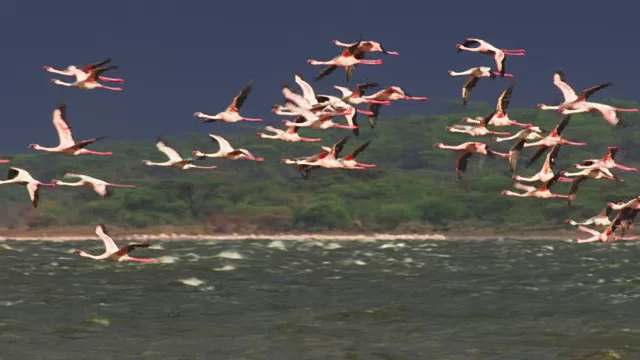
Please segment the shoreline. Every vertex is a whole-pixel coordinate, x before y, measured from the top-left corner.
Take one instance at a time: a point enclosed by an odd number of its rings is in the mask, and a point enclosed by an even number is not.
[[[181,231],[177,229],[171,229],[139,231],[114,228],[109,228],[111,236],[116,240],[139,241],[211,241],[232,240],[236,241],[247,240],[270,240],[293,241],[309,240],[324,241],[382,241],[405,240],[432,241],[470,241],[493,240],[556,240],[565,241],[579,236],[576,232],[566,231],[541,231],[531,234],[519,232],[507,232],[499,234],[490,232],[463,232],[459,231],[451,232],[407,233],[359,233],[337,232],[303,233],[223,233],[204,234],[200,231]],[[97,240],[93,227],[72,228],[41,230],[18,230],[0,229],[0,242],[5,241],[74,241]]]

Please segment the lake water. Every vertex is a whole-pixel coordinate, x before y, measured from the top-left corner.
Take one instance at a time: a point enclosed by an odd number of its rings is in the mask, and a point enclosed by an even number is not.
[[[156,242],[151,249],[137,249],[132,256],[159,258],[159,264],[98,262],[70,254],[77,246],[95,254],[103,252],[101,241],[67,242],[0,242],[0,359],[278,359],[511,359],[640,359],[640,243],[576,244],[560,241],[348,241],[341,242],[285,241]]]

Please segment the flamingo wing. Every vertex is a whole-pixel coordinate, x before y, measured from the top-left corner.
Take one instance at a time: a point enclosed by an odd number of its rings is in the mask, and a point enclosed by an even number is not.
[[[242,107],[252,89],[253,85],[253,81],[249,81],[249,82],[232,100],[232,101],[227,109],[227,110],[231,110],[231,108],[235,109],[236,111]]]
[[[321,72],[321,73],[314,78],[315,81],[319,81],[333,72],[337,69],[337,66],[330,66],[326,68]]]
[[[517,164],[517,160],[526,140],[527,139],[522,139],[517,142],[517,143],[513,145],[509,152],[510,157],[509,158],[509,167],[511,174],[515,171]]]
[[[468,99],[470,95],[471,91],[476,85],[479,79],[478,77],[472,75],[467,78],[467,79],[465,83],[463,84],[462,91],[463,105],[466,106],[468,102]]]
[[[350,136],[345,136],[337,142],[332,146],[331,151],[332,155],[337,159],[344,148],[344,146],[348,140]]]
[[[465,151],[457,158],[456,163],[456,171],[458,175],[459,178],[461,178],[463,173],[465,172],[467,167],[469,158],[473,155],[473,154],[474,153]]]
[[[209,134],[209,137],[213,139],[212,140],[217,142],[218,143],[220,147],[220,151],[226,154],[229,154],[235,151],[235,150],[227,140],[220,136],[219,135]]]
[[[562,70],[559,70],[554,73],[553,80],[553,84],[562,92],[563,96],[565,102],[570,102],[577,101],[578,97],[573,88],[566,83],[565,76]]]
[[[52,121],[58,133],[60,145],[69,147],[74,145],[75,143],[72,135],[72,131],[67,120],[66,111],[66,103],[61,103],[53,112]]]
[[[89,64],[88,64],[82,68],[82,71],[86,73],[100,67],[101,66],[105,65],[111,61],[111,58],[107,58],[107,59],[97,62]]]
[[[513,84],[510,86],[502,92],[498,99],[497,104],[496,110],[501,113],[504,114],[508,108],[510,104],[510,102],[512,95],[514,86]]]
[[[128,244],[118,249],[115,253],[115,255],[120,256],[118,257],[123,256],[128,254],[136,248],[144,248],[149,247],[149,243],[144,242],[142,243],[134,243]]]
[[[112,237],[108,234],[108,230],[104,224],[100,224],[96,227],[95,232],[95,234],[103,241],[106,251],[107,252],[111,254],[119,251],[119,249],[115,243]]]
[[[526,163],[525,165],[527,168],[531,165],[539,158],[540,158],[549,147],[545,145],[540,145],[537,150]]]
[[[356,158],[359,154],[367,148],[372,141],[373,140],[368,140],[360,145],[349,154],[346,158],[347,159],[352,159]]]
[[[568,125],[571,118],[571,115],[567,115],[563,116],[560,122],[556,127],[556,133],[557,135],[561,135],[562,132],[566,127]]]
[[[176,162],[181,161],[183,160],[176,150],[171,147],[170,146],[167,142],[160,138],[158,138],[156,144],[157,149],[162,152],[172,161]]]
[[[569,196],[568,200],[570,205],[576,198],[577,194],[577,193],[581,185],[587,180],[587,176],[579,176],[572,182],[569,191]]]
[[[29,182],[26,186],[28,192],[30,197],[30,199],[34,208],[38,208],[37,207],[39,200],[39,186],[37,183]]]
[[[612,85],[612,83],[603,83],[605,84],[600,84],[583,90],[580,96],[581,99],[587,99],[596,92]]]
[[[310,84],[303,80],[301,75],[300,74],[296,74],[295,76],[295,80],[298,85],[301,89],[302,90],[304,99],[311,105],[315,105],[317,102],[314,91]]]

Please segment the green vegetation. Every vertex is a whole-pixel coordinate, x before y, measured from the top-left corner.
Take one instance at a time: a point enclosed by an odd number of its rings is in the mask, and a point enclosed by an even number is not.
[[[96,145],[94,149],[114,151],[113,157],[69,156],[37,152],[0,157],[12,159],[11,165],[24,168],[43,181],[61,177],[67,171],[82,173],[113,182],[138,185],[137,189],[114,188],[112,197],[102,198],[87,188],[61,187],[41,189],[40,206],[32,210],[25,189],[14,185],[0,186],[0,199],[5,205],[0,215],[0,226],[13,229],[41,229],[51,227],[86,225],[103,222],[122,227],[140,229],[163,225],[202,226],[204,232],[303,231],[367,231],[390,232],[463,231],[475,228],[503,232],[519,229],[550,230],[564,228],[563,221],[569,216],[579,219],[592,216],[601,210],[605,200],[627,199],[640,193],[637,173],[614,171],[627,181],[620,183],[605,180],[587,181],[580,190],[576,202],[570,207],[561,199],[524,199],[501,196],[499,191],[512,188],[506,159],[491,159],[476,155],[471,160],[464,179],[458,182],[454,169],[457,153],[434,148],[433,143],[457,144],[467,141],[486,141],[490,139],[446,132],[444,127],[465,117],[487,114],[491,106],[483,103],[470,103],[466,113],[398,118],[380,118],[374,134],[363,118],[360,138],[351,137],[345,148],[345,154],[363,141],[373,137],[373,143],[357,159],[366,163],[376,163],[379,167],[365,170],[313,170],[308,181],[303,180],[292,166],[280,164],[280,158],[315,154],[321,144],[329,145],[350,132],[333,128],[324,132],[301,129],[302,134],[323,137],[324,143],[284,143],[276,140],[260,139],[254,134],[263,128],[255,125],[255,132],[235,133],[227,138],[233,145],[246,148],[255,154],[266,158],[265,162],[213,160],[202,161],[220,166],[212,170],[182,170],[141,165],[143,159],[164,161],[164,155],[155,149],[155,139],[116,141],[106,140]],[[640,162],[640,153],[635,151],[634,140],[640,136],[639,118],[634,114],[623,114],[628,126],[612,128],[602,116],[574,115],[564,134],[567,139],[588,142],[587,147],[563,147],[558,158],[558,169],[584,159],[602,157],[609,145],[621,145],[629,151],[618,154],[620,164],[635,166]],[[215,151],[206,132],[225,134],[232,124],[212,124],[200,133],[166,138],[184,156],[193,150]],[[560,119],[558,113],[533,109],[515,109],[510,112],[511,118],[524,122],[531,122],[550,131]],[[538,171],[543,158],[528,170],[521,162],[516,173],[528,176]],[[637,103],[610,100],[609,104],[637,108]],[[559,183],[554,188],[554,192],[567,193],[569,184]],[[496,150],[507,151],[511,142],[492,144]],[[522,152],[521,161],[532,154],[535,148],[527,148]],[[521,128],[509,128],[513,133]]]

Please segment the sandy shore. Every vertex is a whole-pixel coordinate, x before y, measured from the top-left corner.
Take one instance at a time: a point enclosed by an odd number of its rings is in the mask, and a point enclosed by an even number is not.
[[[147,231],[143,233],[137,233],[130,230],[109,228],[110,234],[117,240],[142,241],[170,241],[193,240],[207,241],[228,240],[280,240],[284,241],[307,240],[346,241],[424,240],[460,240],[464,241],[477,240],[563,240],[572,239],[579,235],[575,232],[564,231],[529,233],[503,233],[499,234],[487,232],[478,233],[464,232],[420,233],[401,234],[389,233],[285,233],[263,234],[241,234],[237,233],[221,234],[200,234],[193,231],[182,232],[156,231]],[[37,231],[29,230],[18,230],[0,229],[0,241],[10,240],[15,241],[70,241],[95,240],[94,228],[81,228],[73,229],[57,229]]]

